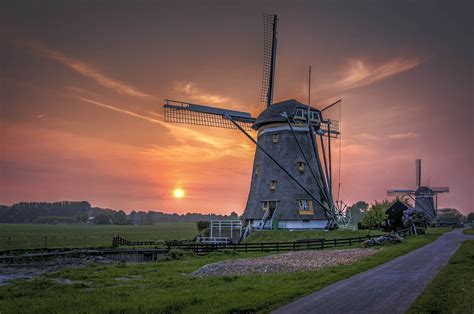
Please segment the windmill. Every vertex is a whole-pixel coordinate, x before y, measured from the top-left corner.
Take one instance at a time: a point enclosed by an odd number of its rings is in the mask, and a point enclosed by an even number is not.
[[[274,15],[264,14],[264,44],[263,81],[260,100],[266,103],[266,108],[256,117],[252,117],[250,113],[165,99],[164,110],[165,122],[180,123],[239,130],[256,145],[251,182],[247,203],[243,216],[243,222],[246,226],[243,238],[251,229],[293,229],[338,228],[338,209],[332,193],[332,181],[331,141],[340,135],[339,122],[323,118],[323,112],[341,101],[340,100],[320,110],[292,99],[273,103],[275,77],[278,17]],[[257,132],[256,140],[248,133]]]
[[[421,186],[421,159],[417,159],[415,162],[416,168],[416,189],[393,189],[387,191],[387,195],[392,196],[407,196],[412,199],[415,203],[415,209],[422,210],[426,215],[431,222],[437,217],[437,212],[438,194],[443,193],[449,192],[449,187],[437,187]]]

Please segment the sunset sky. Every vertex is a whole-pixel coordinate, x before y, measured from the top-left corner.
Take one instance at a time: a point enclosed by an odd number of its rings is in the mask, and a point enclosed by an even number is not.
[[[305,103],[307,96],[307,69],[311,64],[313,74],[312,95],[313,105],[321,107],[341,97],[343,106],[334,108],[330,114],[337,120],[342,109],[341,199],[350,204],[359,200],[371,201],[386,199],[386,190],[392,188],[413,188],[415,184],[415,158],[423,159],[423,184],[450,187],[450,193],[439,197],[439,207],[454,207],[466,213],[473,210],[474,180],[474,145],[472,1],[326,1],[1,1],[0,9],[0,204],[24,201],[87,200],[96,206],[127,210],[158,210],[167,212],[242,213],[246,202],[255,146],[238,131],[163,123],[162,100],[168,98],[250,112],[255,116],[265,107],[259,100],[261,87],[263,52],[262,12],[279,14],[275,101],[293,98]],[[335,147],[336,169],[339,155]]]

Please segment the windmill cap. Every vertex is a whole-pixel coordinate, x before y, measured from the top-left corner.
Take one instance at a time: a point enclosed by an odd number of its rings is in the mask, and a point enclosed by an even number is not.
[[[434,191],[428,187],[424,186],[419,187],[416,191],[415,194],[415,195],[432,194],[434,194]]]
[[[307,109],[307,105],[299,102],[294,99],[290,99],[281,102],[275,103],[270,106],[260,113],[252,127],[253,129],[257,130],[261,127],[267,124],[278,123],[286,123],[286,118],[281,114],[286,113],[289,119],[293,118],[296,112],[297,108]],[[311,110],[319,112],[319,110],[311,106]]]

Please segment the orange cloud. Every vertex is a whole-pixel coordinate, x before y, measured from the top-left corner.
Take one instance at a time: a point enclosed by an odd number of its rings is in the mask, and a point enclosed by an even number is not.
[[[410,139],[417,138],[419,134],[411,132],[407,132],[405,133],[400,133],[389,135],[389,138],[392,139]]]
[[[418,58],[405,58],[407,59],[398,58],[389,61],[377,66],[370,65],[362,60],[351,60],[349,63],[348,68],[345,72],[343,78],[333,84],[333,87],[341,89],[347,89],[369,85],[373,83],[412,69],[421,64],[423,62]]]
[[[176,91],[181,92],[185,94],[190,98],[204,104],[220,104],[227,103],[231,102],[231,99],[223,96],[202,91],[200,88],[196,87],[194,83],[190,82],[182,83],[184,82],[175,82],[175,87],[174,87]]]
[[[91,66],[75,58],[67,56],[61,52],[52,49],[38,43],[28,42],[19,42],[20,44],[28,47],[38,52],[44,56],[50,59],[60,63],[73,70],[81,75],[92,79],[104,87],[111,89],[120,94],[125,94],[138,97],[155,97],[151,95],[141,91],[137,88],[107,76]]]

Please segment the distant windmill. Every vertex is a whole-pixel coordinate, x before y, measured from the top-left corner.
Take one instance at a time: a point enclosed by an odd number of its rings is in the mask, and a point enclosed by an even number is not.
[[[332,192],[331,138],[337,138],[340,134],[338,121],[323,118],[323,111],[341,101],[338,101],[320,110],[292,99],[273,104],[276,58],[278,17],[275,15],[264,14],[264,49],[263,82],[261,101],[265,102],[267,108],[255,118],[249,113],[165,99],[164,112],[166,122],[191,124],[222,128],[238,129],[257,146],[255,154],[249,194],[242,221],[247,225],[244,235],[250,230],[268,228],[293,229],[338,228],[338,210]],[[250,131],[257,131],[257,141],[250,135]]]
[[[416,166],[416,189],[398,189],[388,190],[387,193],[390,196],[396,196],[405,195],[409,197],[415,201],[415,208],[423,211],[432,222],[437,216],[437,203],[438,194],[443,193],[449,192],[449,187],[437,187],[421,186],[421,159],[417,159],[415,162]]]

